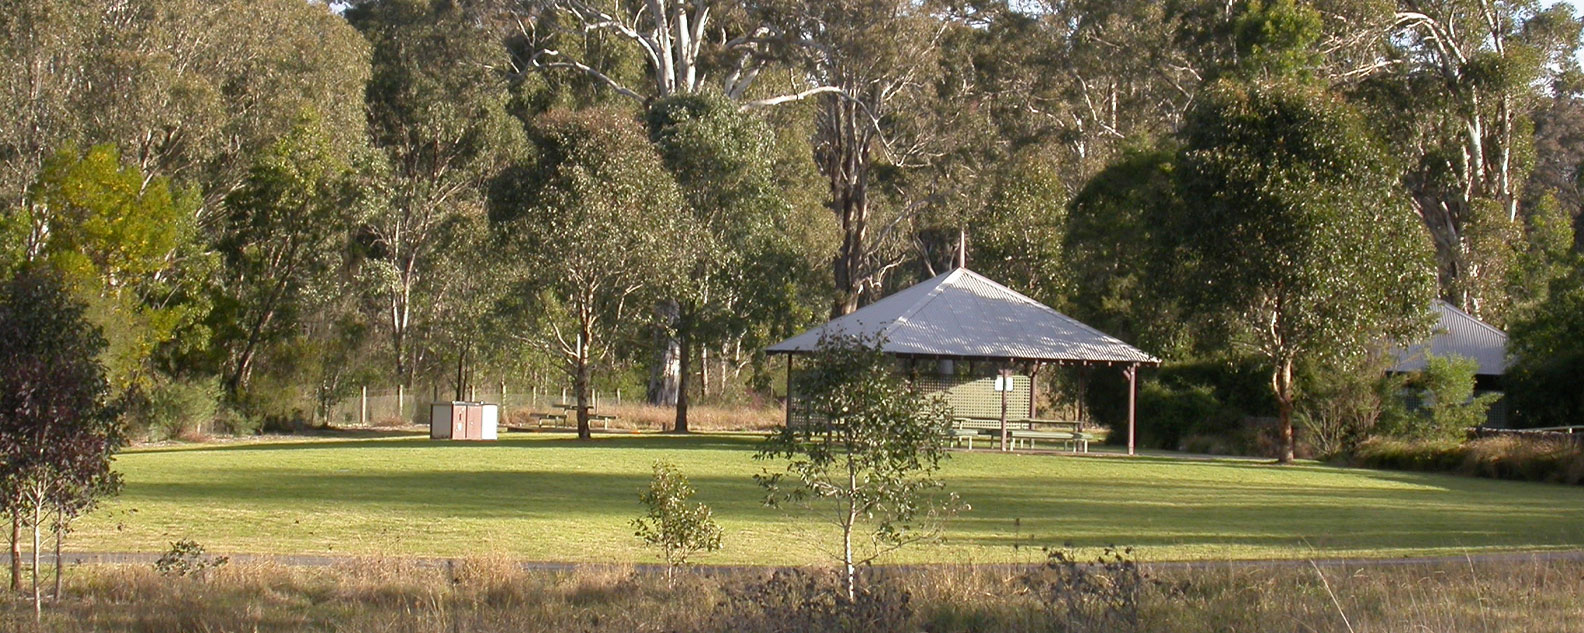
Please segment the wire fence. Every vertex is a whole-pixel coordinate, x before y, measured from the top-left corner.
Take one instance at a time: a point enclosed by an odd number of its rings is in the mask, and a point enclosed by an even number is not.
[[[387,426],[411,423],[427,424],[431,404],[437,402],[450,402],[455,394],[444,390],[417,390],[363,387],[355,395],[329,406],[327,421],[333,426]],[[572,391],[566,388],[540,389],[513,392],[495,388],[474,388],[468,392],[468,401],[499,404],[503,414],[517,409],[529,409],[537,411],[551,411],[561,404],[571,402]],[[601,403],[619,405],[630,400],[630,394],[625,394],[620,390],[601,392],[597,390],[591,393],[593,407],[598,408]]]

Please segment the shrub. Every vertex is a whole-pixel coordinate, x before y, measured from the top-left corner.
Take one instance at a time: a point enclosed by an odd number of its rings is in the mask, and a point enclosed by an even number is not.
[[[661,549],[668,568],[666,577],[673,578],[676,569],[686,564],[692,554],[720,550],[722,530],[713,520],[710,509],[706,504],[689,502],[696,492],[686,478],[670,462],[658,461],[653,466],[654,473],[649,488],[640,496],[640,500],[648,509],[646,515],[632,521],[636,529],[635,535],[651,545]]]
[[[1400,395],[1406,380],[1400,375],[1384,375],[1381,358],[1366,358],[1359,364],[1345,363],[1337,365],[1330,364],[1306,370],[1303,381],[1306,389],[1295,413],[1295,423],[1300,432],[1300,438],[1311,447],[1315,456],[1329,458],[1347,454],[1372,435],[1383,422],[1389,425],[1407,412]]]
[[[1478,367],[1476,361],[1456,356],[1444,357],[1428,356],[1425,370],[1407,376],[1402,392],[1414,403],[1403,412],[1383,416],[1380,428],[1383,433],[1398,438],[1414,440],[1449,440],[1463,437],[1467,429],[1484,425],[1489,408],[1500,398],[1499,394],[1474,395],[1475,373]]]
[[[195,438],[215,429],[215,422],[221,410],[220,402],[222,391],[218,377],[167,380],[149,390],[142,412],[143,421],[152,439]]]
[[[1019,581],[1046,611],[1046,621],[1063,624],[1060,630],[1087,632],[1117,632],[1142,630],[1140,607],[1147,592],[1166,587],[1145,573],[1134,558],[1132,549],[1108,546],[1100,556],[1092,562],[1078,560],[1072,550],[1067,548],[1050,548],[1046,550],[1047,562],[1039,568],[1020,577]]]
[[[1584,483],[1584,449],[1570,440],[1508,435],[1475,439],[1461,443],[1449,440],[1408,440],[1384,438],[1373,438],[1362,443],[1352,455],[1352,464],[1366,467],[1399,470],[1443,472],[1497,479],[1574,484]]]
[[[172,543],[170,549],[157,560],[154,565],[155,570],[162,575],[172,577],[182,577],[193,576],[201,578],[210,570],[225,566],[229,561],[228,557],[219,557],[206,555],[204,547],[191,539],[183,539]]]
[[[1137,441],[1140,446],[1173,450],[1198,448],[1205,452],[1249,454],[1258,448],[1255,436],[1247,432],[1245,418],[1275,411],[1264,370],[1245,359],[1173,362],[1162,367],[1139,385],[1138,410],[1149,414],[1137,417]],[[1125,420],[1118,411],[1126,406],[1126,388],[1113,390],[1106,387],[1108,378],[1097,382],[1089,394],[1090,406],[1098,418],[1111,424],[1113,428],[1125,428]],[[1126,432],[1110,434],[1108,443],[1126,443]]]

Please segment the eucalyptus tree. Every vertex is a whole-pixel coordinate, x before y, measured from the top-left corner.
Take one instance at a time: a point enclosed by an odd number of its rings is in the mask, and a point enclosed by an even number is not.
[[[929,86],[939,69],[939,44],[947,25],[922,4],[893,0],[838,0],[815,3],[780,1],[764,3],[761,9],[790,67],[794,68],[804,93],[819,100],[813,141],[816,161],[829,187],[828,205],[841,228],[842,241],[831,263],[836,296],[830,310],[837,316],[855,311],[865,296],[878,293],[887,273],[903,262],[887,244],[906,241],[905,222],[916,208],[890,208],[883,222],[875,222],[881,196],[871,189],[877,167],[905,169],[923,164],[931,157],[930,126],[913,126],[907,112],[921,108],[930,95]]]
[[[259,353],[267,345],[295,333],[304,318],[337,289],[335,282],[347,254],[359,198],[353,157],[338,155],[331,143],[310,123],[297,128],[258,157],[245,185],[228,198],[226,208],[216,223],[214,243],[224,262],[215,305],[209,320],[218,347],[224,351],[225,384],[233,394],[246,386]]]
[[[746,108],[765,107],[799,100],[833,90],[828,86],[792,87],[784,94],[754,88],[762,73],[775,68],[783,42],[755,6],[708,0],[618,0],[611,2],[576,0],[542,0],[522,3],[514,13],[516,26],[525,45],[512,63],[520,71],[574,71],[655,116],[665,116],[655,110],[668,98],[710,94]],[[652,404],[678,405],[688,360],[682,341],[684,298],[664,298],[657,307],[661,323],[647,397]],[[709,165],[696,164],[689,167],[703,172],[678,176],[702,181],[709,178]],[[696,211],[702,216],[720,212],[712,209]]]
[[[1390,157],[1368,134],[1360,114],[1323,89],[1285,77],[1266,81],[1222,81],[1211,87],[1183,129],[1183,147],[1177,161],[1177,187],[1186,210],[1172,228],[1179,233],[1192,296],[1202,308],[1221,316],[1233,342],[1266,360],[1282,432],[1281,462],[1293,461],[1292,412],[1298,392],[1293,368],[1301,361],[1359,355],[1382,336],[1401,338],[1415,332],[1434,294],[1429,243],[1397,187]]]
[[[798,241],[801,229],[793,209],[776,188],[772,130],[756,114],[740,111],[735,103],[722,96],[680,95],[662,99],[652,106],[648,118],[650,134],[667,168],[676,180],[699,239],[692,245],[701,251],[684,277],[687,281],[677,294],[680,309],[676,323],[680,363],[675,431],[686,432],[693,358],[707,359],[707,351],[746,341],[751,349],[769,341],[762,340],[776,322],[796,326],[799,298],[795,292],[815,273],[812,262],[820,256]]]
[[[1507,278],[1514,254],[1522,239],[1522,189],[1532,164],[1531,113],[1541,104],[1548,84],[1562,73],[1577,72],[1580,24],[1566,3],[1544,7],[1533,1],[1455,0],[1443,2],[1400,2],[1391,43],[1390,71],[1363,87],[1363,93],[1382,113],[1382,127],[1394,145],[1408,148],[1411,165],[1405,175],[1415,207],[1436,242],[1442,296],[1480,318],[1499,325],[1508,315]]]
[[[537,151],[534,158],[500,175],[492,192],[490,217],[513,269],[516,288],[507,300],[508,312],[536,317],[531,324],[548,335],[530,335],[526,343],[540,345],[560,359],[560,368],[573,382],[579,438],[589,439],[590,390],[593,371],[615,359],[615,343],[634,335],[634,313],[675,290],[670,285],[691,267],[684,257],[694,252],[690,241],[694,239],[678,189],[637,122],[609,108],[575,112],[553,111],[535,119],[530,130]],[[519,308],[526,302],[536,306],[531,314]]]
[[[466,216],[482,217],[487,183],[520,155],[525,145],[521,126],[507,111],[509,96],[506,73],[499,65],[505,53],[502,45],[452,3],[426,0],[383,0],[357,3],[346,12],[347,18],[372,44],[372,75],[367,88],[369,137],[382,152],[388,169],[381,201],[361,223],[366,259],[363,273],[372,306],[389,341],[393,371],[399,385],[409,384],[424,347],[412,339],[429,308],[439,305],[437,285],[445,272],[436,265],[446,249],[468,247],[444,240]]]
[[[254,155],[290,130],[304,111],[316,112],[334,138],[356,145],[362,135],[361,95],[366,79],[366,44],[326,3],[279,0],[207,2],[199,0],[44,0],[6,3],[0,23],[0,47],[7,53],[0,74],[0,100],[25,123],[0,130],[0,146],[7,147],[0,176],[0,190],[9,202],[17,202],[45,159],[71,141],[83,146],[114,143],[142,172],[198,185],[202,203],[195,211],[200,216],[216,209],[246,179]]]

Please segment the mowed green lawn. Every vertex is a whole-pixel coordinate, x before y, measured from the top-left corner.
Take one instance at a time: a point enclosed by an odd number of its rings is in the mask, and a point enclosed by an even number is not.
[[[124,493],[81,522],[68,550],[162,552],[174,539],[191,538],[220,553],[419,555],[503,555],[527,560],[645,562],[656,558],[633,537],[630,523],[642,510],[637,500],[656,459],[672,460],[691,479],[726,531],[724,549],[699,561],[726,564],[794,564],[827,562],[836,533],[830,523],[807,508],[766,509],[752,475],[771,465],[751,459],[759,438],[751,436],[608,436],[586,443],[550,435],[512,436],[495,443],[447,443],[418,438],[303,441],[130,450],[119,457],[117,467],[127,479]],[[885,561],[971,563],[1036,561],[1039,545],[1132,545],[1145,560],[1431,555],[1504,550],[1584,547],[1584,488],[1305,465],[1285,467],[1251,462],[953,452],[941,475],[971,508],[947,524],[943,542],[904,550]]]

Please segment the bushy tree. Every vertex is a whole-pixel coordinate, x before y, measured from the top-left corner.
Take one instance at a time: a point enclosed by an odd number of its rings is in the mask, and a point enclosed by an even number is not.
[[[125,164],[116,147],[102,144],[84,152],[69,146],[48,159],[20,216],[27,224],[26,257],[58,269],[73,292],[89,303],[89,318],[102,329],[107,339],[104,361],[112,387],[119,390],[148,385],[155,349],[189,335],[205,306],[200,302],[184,301],[177,289],[190,282],[192,264],[202,265],[195,240],[197,228],[193,219],[198,200],[165,178],[152,177],[134,165]]]
[[[385,168],[379,201],[362,221],[363,263],[362,278],[371,316],[388,339],[394,376],[400,385],[408,385],[428,350],[420,338],[434,310],[446,306],[445,291],[452,275],[469,273],[447,265],[446,256],[454,249],[471,247],[458,225],[483,217],[488,184],[504,169],[521,158],[525,145],[521,123],[510,116],[508,78],[501,65],[507,55],[504,46],[458,4],[434,0],[381,0],[356,3],[345,15],[372,44],[372,73],[366,89],[369,138],[383,153]]]
[[[32,527],[32,592],[36,612],[41,602],[38,576],[42,529],[53,514],[57,544],[72,518],[91,508],[97,498],[116,491],[120,478],[110,469],[112,457],[124,442],[114,411],[108,402],[109,388],[98,357],[105,347],[104,339],[85,316],[85,305],[74,299],[58,274],[44,267],[28,267],[16,273],[0,291],[0,490],[12,523],[12,586],[19,584],[18,536],[21,525]]]
[[[855,599],[858,582],[856,568],[896,548],[933,537],[941,517],[957,509],[957,496],[945,492],[943,483],[937,479],[952,415],[944,399],[926,397],[904,382],[892,358],[882,352],[879,341],[835,334],[821,339],[817,352],[799,364],[789,396],[793,424],[781,428],[767,438],[755,457],[761,460],[786,460],[785,470],[755,475],[771,506],[790,501],[818,505],[841,531],[838,557],[843,563],[843,587],[849,600]],[[873,548],[866,551],[855,540],[867,526]]]
[[[722,529],[712,518],[710,509],[706,504],[690,502],[696,492],[686,477],[679,472],[675,465],[666,461],[657,461],[653,467],[653,475],[648,489],[640,495],[640,500],[647,508],[646,515],[633,521],[636,536],[651,545],[661,549],[663,558],[668,565],[667,576],[672,577],[677,568],[687,564],[689,558],[698,553],[716,551],[721,547]]]
[[[1575,259],[1567,274],[1552,281],[1545,301],[1511,325],[1509,352],[1513,360],[1504,384],[1513,420],[1518,426],[1539,427],[1576,425],[1584,421],[1584,391],[1578,387],[1584,380],[1584,341],[1579,334],[1584,331],[1584,264]]]
[[[1283,437],[1280,461],[1293,460],[1292,415],[1299,390],[1294,371],[1300,359],[1358,355],[1382,335],[1400,339],[1421,326],[1433,293],[1428,240],[1396,188],[1388,157],[1367,133],[1358,114],[1324,90],[1293,81],[1225,82],[1212,87],[1184,130],[1177,175],[1183,204],[1194,212],[1178,217],[1194,302],[1222,318],[1234,344],[1244,345],[1267,361]]]
[[[810,245],[796,242],[804,227],[796,226],[793,210],[776,186],[772,131],[758,115],[743,111],[724,97],[694,94],[669,97],[652,105],[647,116],[650,134],[666,167],[676,180],[698,240],[690,245],[698,251],[682,283],[676,285],[677,316],[673,325],[681,348],[675,431],[686,432],[694,360],[735,343],[755,350],[770,342],[768,334],[803,324],[798,315],[807,313],[797,292],[814,278],[821,253],[810,253]]]
[[[1409,379],[1406,386],[1419,402],[1420,410],[1405,418],[1407,425],[1398,432],[1407,436],[1425,439],[1457,439],[1463,437],[1466,429],[1483,425],[1488,411],[1500,394],[1489,393],[1476,395],[1474,391],[1478,362],[1459,356],[1442,357],[1433,355],[1426,358],[1426,368]]]
[[[615,359],[615,343],[632,338],[641,324],[634,313],[664,295],[694,252],[690,242],[693,237],[678,190],[636,121],[612,110],[598,109],[579,112],[552,112],[536,119],[531,133],[538,151],[534,160],[502,174],[491,198],[491,218],[517,279],[509,309],[515,313],[533,315],[540,334],[529,340],[561,358],[563,372],[572,379],[576,399],[579,438],[591,438],[588,423],[591,381],[594,369]]]

